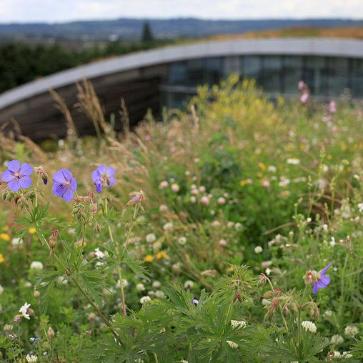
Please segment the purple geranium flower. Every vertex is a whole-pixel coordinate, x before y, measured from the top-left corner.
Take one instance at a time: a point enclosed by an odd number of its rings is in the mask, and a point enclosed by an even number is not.
[[[96,190],[99,194],[102,191],[103,187],[109,187],[113,186],[116,182],[115,177],[115,169],[111,167],[108,167],[104,165],[100,165],[97,169],[92,172],[92,178],[94,185],[95,183]]]
[[[16,192],[20,189],[28,188],[32,185],[32,180],[30,176],[33,172],[33,168],[29,164],[25,163],[21,164],[19,160],[12,160],[7,163],[8,170],[4,171],[1,176],[1,181],[7,183],[8,187],[11,191]]]
[[[327,270],[329,269],[332,264],[333,263],[330,263],[327,265],[320,271],[319,272],[317,276],[317,280],[313,283],[313,293],[316,294],[317,294],[319,289],[325,288],[329,285],[331,280],[329,276],[327,275],[326,274]]]
[[[57,196],[64,199],[65,201],[70,202],[72,199],[75,192],[77,188],[77,181],[73,176],[70,170],[66,169],[59,169],[53,176],[53,193]]]

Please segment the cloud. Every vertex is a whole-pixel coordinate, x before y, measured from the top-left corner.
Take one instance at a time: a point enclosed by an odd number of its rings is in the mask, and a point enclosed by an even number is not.
[[[363,18],[363,0],[357,0],[234,0],[106,0],[64,0],[60,1],[54,0],[0,0],[0,22],[19,21],[66,21],[78,19],[111,19],[119,17],[153,17],[161,18],[181,16],[189,16],[205,18],[227,18],[231,19],[254,18],[279,18],[334,17]]]

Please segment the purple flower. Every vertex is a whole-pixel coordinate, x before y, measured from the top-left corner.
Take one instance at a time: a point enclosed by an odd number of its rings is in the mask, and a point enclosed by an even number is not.
[[[73,176],[70,170],[66,169],[59,169],[53,176],[53,191],[54,195],[64,199],[67,203],[71,201],[75,192],[77,188],[77,181]]]
[[[332,264],[333,263],[330,263],[327,265],[318,273],[316,281],[313,284],[313,293],[316,294],[317,294],[319,289],[325,288],[329,285],[331,280],[329,276],[327,275],[326,274],[327,270],[329,269]]]
[[[94,185],[95,183],[96,190],[99,194],[102,191],[103,187],[109,187],[113,186],[116,182],[115,177],[115,169],[111,167],[108,167],[104,165],[100,165],[97,169],[92,172],[92,178]]]
[[[7,163],[8,170],[4,171],[1,176],[1,181],[7,183],[8,187],[11,191],[16,192],[20,189],[25,189],[30,187],[32,183],[32,180],[30,176],[33,172],[33,168],[29,164],[25,163],[21,164],[18,160],[12,160]]]

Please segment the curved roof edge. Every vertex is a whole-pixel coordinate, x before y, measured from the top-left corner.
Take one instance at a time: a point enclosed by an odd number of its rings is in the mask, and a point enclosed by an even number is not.
[[[198,58],[255,54],[304,55],[313,55],[341,57],[363,58],[363,41],[350,39],[324,38],[279,38],[275,39],[247,39],[223,41],[215,41],[201,42],[185,45],[173,46],[129,54],[91,63],[60,72],[28,83],[6,92],[0,95],[0,110],[25,99],[46,92],[50,89],[54,89],[73,84],[83,79],[92,79],[102,76],[134,69],[185,60]]]

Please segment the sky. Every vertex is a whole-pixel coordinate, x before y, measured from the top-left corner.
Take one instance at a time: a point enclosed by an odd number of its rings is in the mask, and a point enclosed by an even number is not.
[[[60,22],[76,20],[97,19],[113,19],[121,17],[158,18],[183,17],[194,17],[214,19],[245,19],[268,18],[346,18],[363,19],[363,0],[0,0],[0,22]]]

